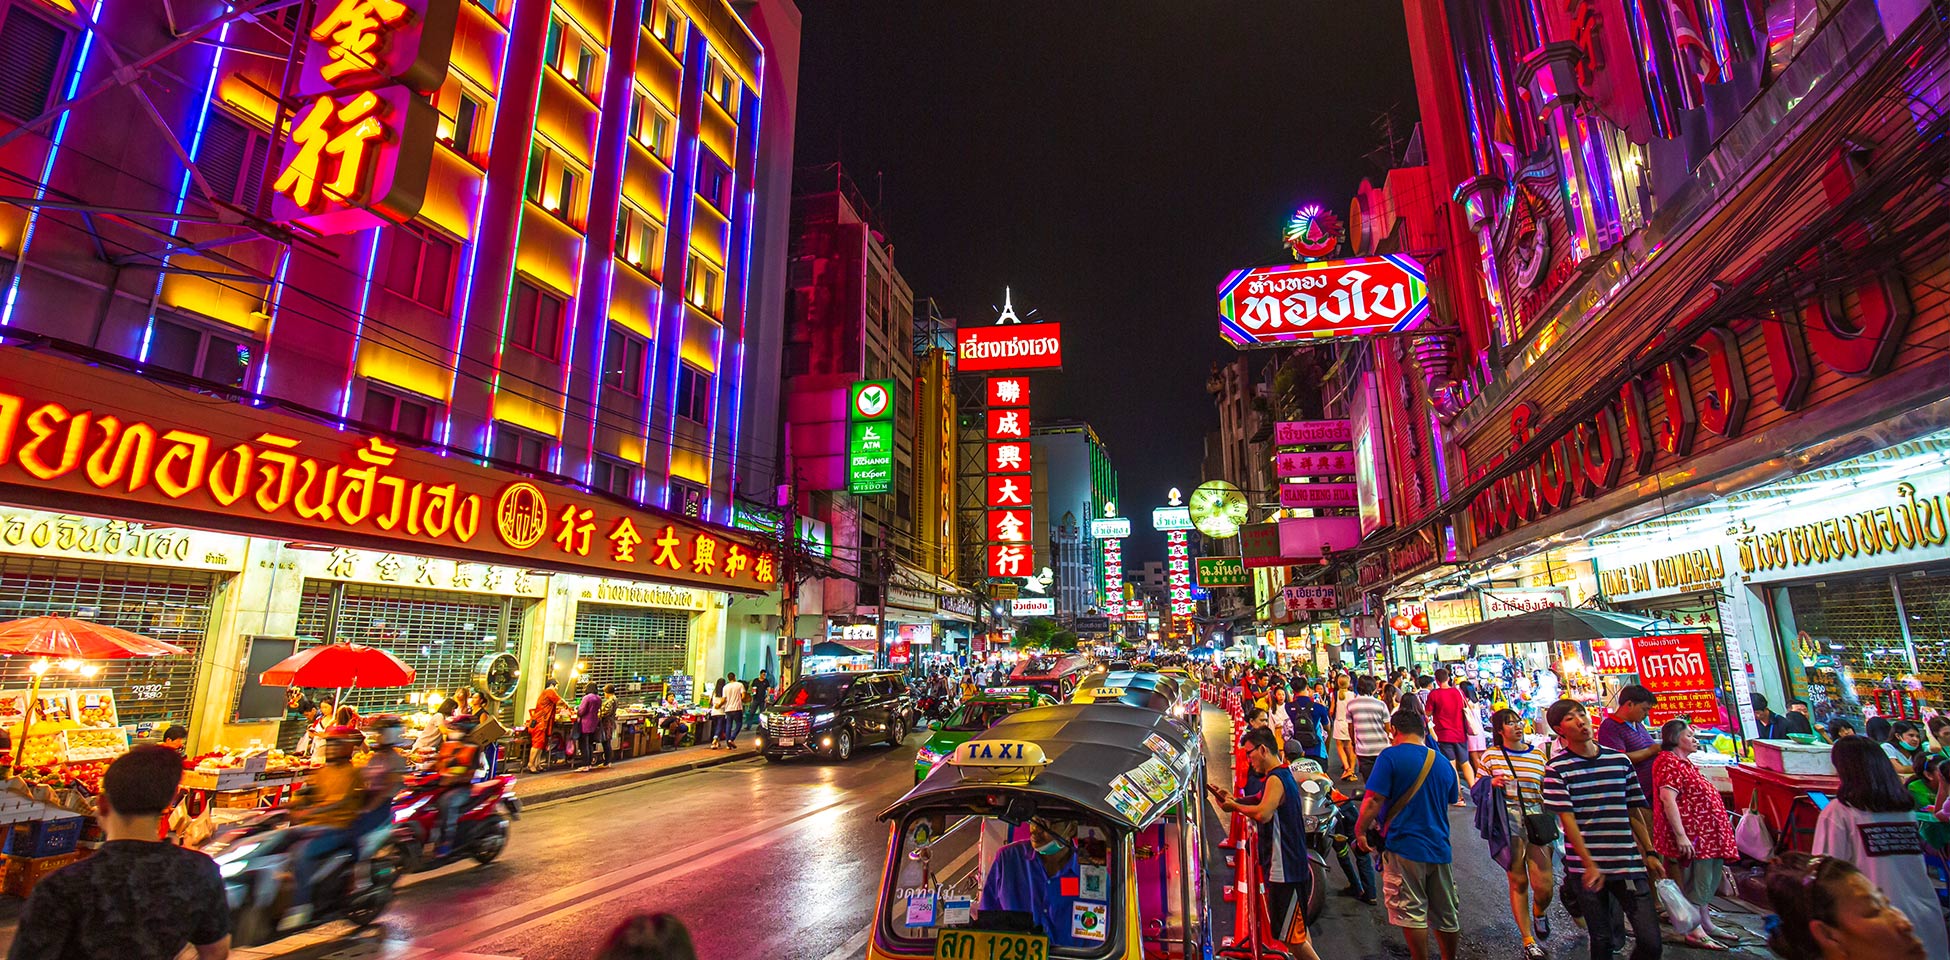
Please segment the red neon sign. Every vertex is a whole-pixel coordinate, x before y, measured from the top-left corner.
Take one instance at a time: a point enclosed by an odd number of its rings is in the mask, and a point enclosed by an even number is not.
[[[1061,369],[1062,363],[1061,324],[1053,322],[1027,324],[1010,324],[982,327],[962,327],[957,332],[957,370],[963,372]]]

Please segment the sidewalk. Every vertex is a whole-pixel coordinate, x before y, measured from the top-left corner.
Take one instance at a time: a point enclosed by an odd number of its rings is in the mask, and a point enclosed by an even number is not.
[[[758,756],[757,750],[747,746],[731,750],[713,750],[703,746],[690,746],[620,761],[608,767],[592,770],[562,768],[546,772],[530,774],[518,768],[505,771],[516,777],[516,795],[527,805],[582,795],[626,784],[651,780],[746,759]]]

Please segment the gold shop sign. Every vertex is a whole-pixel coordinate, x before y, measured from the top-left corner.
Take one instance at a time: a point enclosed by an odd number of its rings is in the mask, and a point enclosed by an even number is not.
[[[1601,570],[1599,576],[1603,591],[1608,598],[1615,600],[1646,596],[1719,590],[1725,573],[1722,555],[1718,545],[1713,545],[1668,556]]]
[[[1777,529],[1758,531],[1744,524],[1733,529],[1741,571],[1749,575],[1831,564],[1858,564],[1881,555],[1930,550],[1950,542],[1950,497],[1943,494],[1919,496],[1915,484],[1907,481],[1896,484],[1893,502],[1820,518]]]
[[[336,580],[375,585],[392,585],[435,590],[489,595],[540,598],[546,594],[550,581],[548,574],[527,569],[403,554],[385,553],[338,547],[326,553],[306,552],[297,567],[306,578]]]
[[[585,586],[580,593],[580,599],[590,602],[694,610],[704,610],[706,594],[695,590],[658,584],[603,579],[595,581],[593,586]]]
[[[0,553],[164,566],[185,569],[236,571],[241,567],[246,541],[241,537],[93,517],[28,510],[0,511]]]
[[[311,540],[400,554],[665,582],[744,593],[767,593],[779,576],[775,556],[759,537],[664,511],[631,506],[563,485],[534,480],[286,415],[226,402],[111,370],[20,347],[0,347],[0,495],[29,504],[292,540]]]

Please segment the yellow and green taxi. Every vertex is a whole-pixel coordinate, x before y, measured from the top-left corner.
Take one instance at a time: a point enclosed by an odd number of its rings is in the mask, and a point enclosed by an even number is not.
[[[915,762],[915,782],[919,783],[942,759],[953,754],[956,747],[989,728],[1004,717],[1023,709],[1056,704],[1056,699],[1028,687],[1002,687],[987,689],[965,701],[946,719],[929,724],[929,738],[918,750]]]

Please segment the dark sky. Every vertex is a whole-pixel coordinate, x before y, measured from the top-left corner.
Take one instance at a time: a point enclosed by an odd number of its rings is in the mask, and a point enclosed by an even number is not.
[[[1205,386],[1209,365],[1234,353],[1218,336],[1214,290],[1225,271],[1282,256],[1279,231],[1297,205],[1317,201],[1344,215],[1357,182],[1381,171],[1363,156],[1378,145],[1375,118],[1391,110],[1411,124],[1416,110],[1400,3],[1388,0],[799,0],[804,15],[796,160],[802,166],[841,160],[886,223],[896,265],[918,296],[932,296],[965,325],[992,323],[1007,283],[1018,312],[1064,323],[1066,369],[1034,378],[1032,410],[1036,418],[1081,417],[1098,429],[1119,472],[1124,514],[1147,533],[1149,512],[1172,487],[1198,484],[1203,434],[1217,423]],[[1127,567],[1162,557],[1162,544],[1147,536],[1129,545]]]

